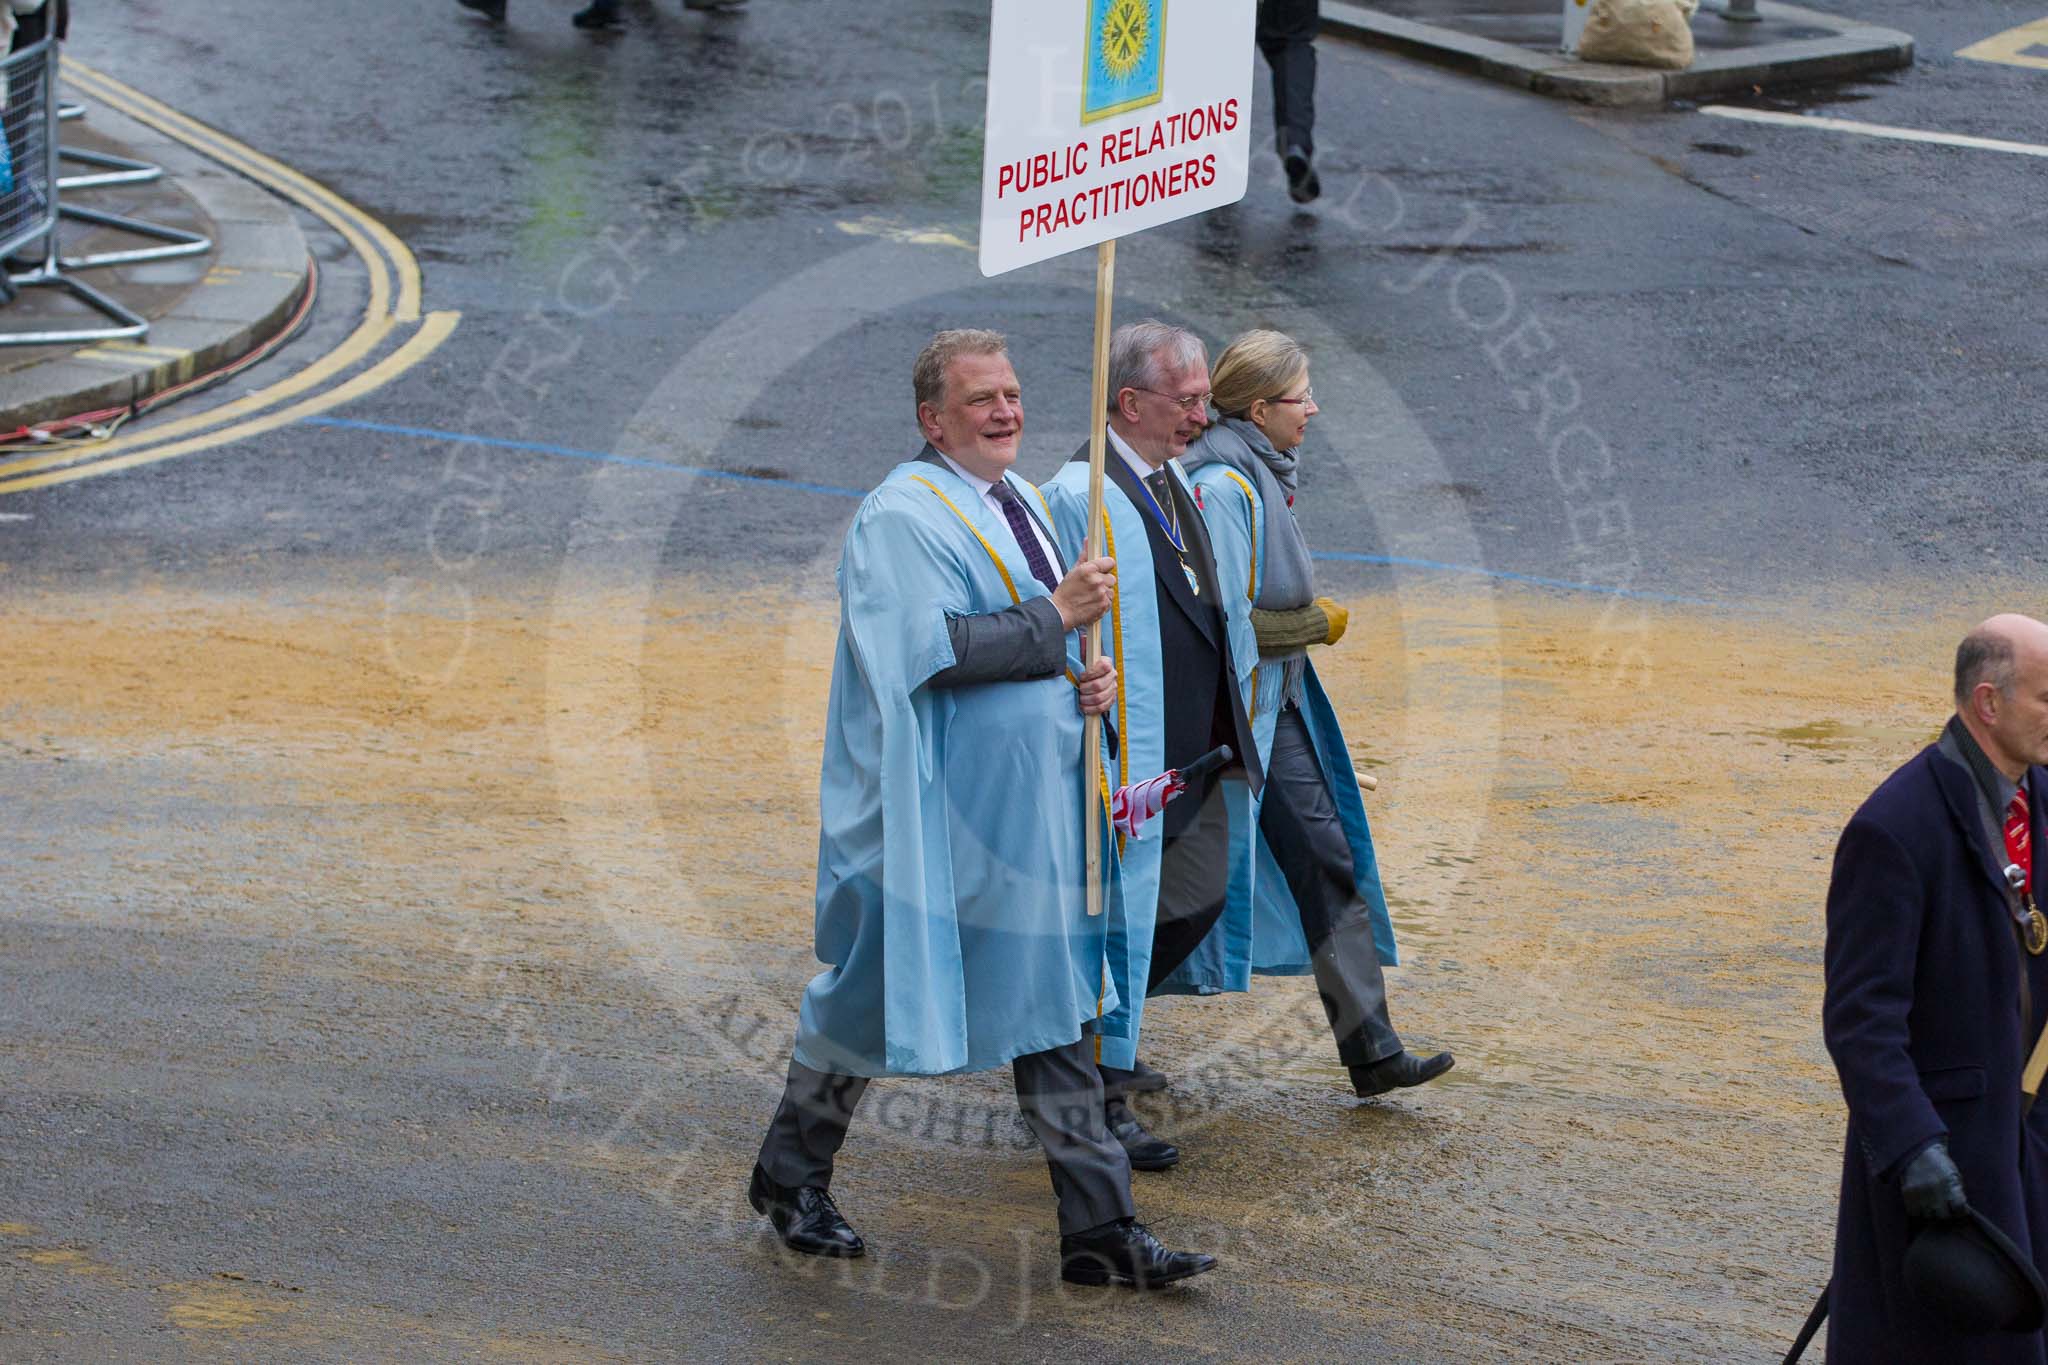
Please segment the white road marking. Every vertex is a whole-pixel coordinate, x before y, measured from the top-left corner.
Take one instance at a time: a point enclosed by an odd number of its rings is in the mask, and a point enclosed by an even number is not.
[[[33,519],[33,514],[11,513],[0,513],[0,523],[13,522],[25,522]]]
[[[1766,125],[1811,128],[1848,133],[1883,139],[1922,143],[2048,158],[2048,146],[1996,139],[1863,123],[1857,121],[1715,105],[1701,107],[1700,112],[1717,117]]]

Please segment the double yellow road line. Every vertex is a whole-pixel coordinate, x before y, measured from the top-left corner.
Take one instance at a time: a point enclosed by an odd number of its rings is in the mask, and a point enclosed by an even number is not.
[[[57,450],[0,461],[0,495],[114,472],[205,450],[286,426],[374,391],[423,361],[452,333],[461,316],[454,311],[421,312],[421,272],[416,258],[395,233],[368,213],[295,170],[77,61],[63,60],[63,77],[82,93],[274,191],[330,225],[360,257],[368,274],[369,296],[362,320],[338,346],[284,379],[228,403],[85,448]],[[410,333],[383,358],[353,374],[348,374],[398,333]]]

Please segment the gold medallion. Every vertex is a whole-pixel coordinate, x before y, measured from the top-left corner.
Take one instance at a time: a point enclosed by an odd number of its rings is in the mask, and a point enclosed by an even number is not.
[[[2031,955],[2038,956],[2048,949],[2048,919],[2029,896],[2027,902],[2027,914],[2023,926],[2024,937],[2027,950]]]

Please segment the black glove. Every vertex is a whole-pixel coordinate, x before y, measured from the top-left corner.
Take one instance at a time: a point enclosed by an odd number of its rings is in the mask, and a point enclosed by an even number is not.
[[[1944,1142],[1936,1139],[1907,1162],[1900,1174],[1899,1182],[1906,1212],[1911,1219],[1925,1221],[1951,1220],[1963,1216],[1967,1202],[1960,1173],[1950,1157]]]

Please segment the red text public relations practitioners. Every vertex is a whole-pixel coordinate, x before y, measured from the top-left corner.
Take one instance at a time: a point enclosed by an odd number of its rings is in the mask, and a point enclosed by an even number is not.
[[[1019,242],[1067,230],[1107,214],[1112,215],[1214,185],[1216,178],[1216,156],[1212,153],[1193,159],[1026,208],[1020,214]]]
[[[1237,129],[1240,117],[1239,100],[1231,98],[1102,135],[1098,142],[1082,139],[1060,149],[1005,163],[997,169],[998,199],[1048,189],[1089,174],[1091,168],[1121,167]],[[1096,219],[1214,185],[1216,175],[1214,152],[1135,173],[1111,182],[1028,206],[1019,213],[1019,241],[1054,233]]]

